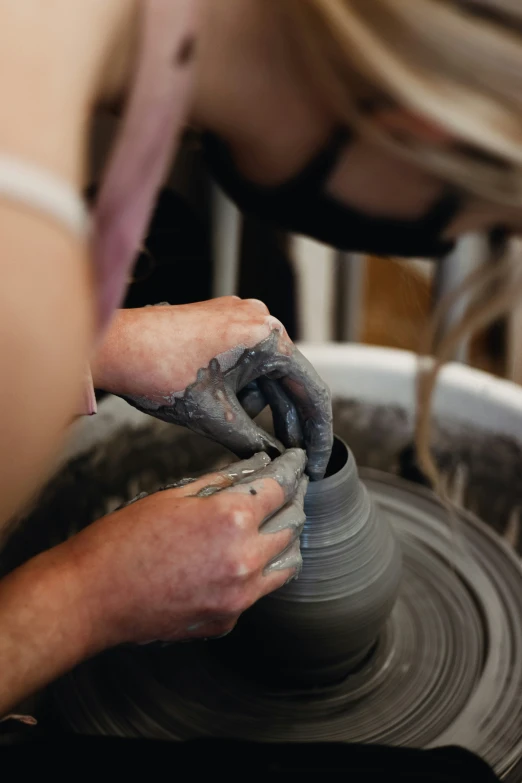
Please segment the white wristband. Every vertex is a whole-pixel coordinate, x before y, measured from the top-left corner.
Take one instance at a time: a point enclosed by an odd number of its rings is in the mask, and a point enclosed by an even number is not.
[[[70,183],[49,171],[15,157],[0,154],[0,198],[14,202],[46,215],[77,236],[84,237],[89,233],[90,225],[89,212],[85,201]]]

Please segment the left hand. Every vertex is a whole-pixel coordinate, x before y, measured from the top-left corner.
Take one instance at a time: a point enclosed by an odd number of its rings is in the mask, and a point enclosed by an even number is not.
[[[274,455],[286,448],[305,448],[308,455],[308,474],[312,480],[322,479],[329,459],[333,440],[331,400],[329,390],[311,365],[293,344],[281,323],[270,315],[265,305],[256,300],[241,300],[236,297],[225,297],[211,301],[179,306],[161,305],[134,310],[119,310],[92,367],[95,386],[122,397],[135,407],[165,421],[179,424],[219,442],[242,459],[261,451]],[[277,440],[251,421],[268,403],[272,410]]]

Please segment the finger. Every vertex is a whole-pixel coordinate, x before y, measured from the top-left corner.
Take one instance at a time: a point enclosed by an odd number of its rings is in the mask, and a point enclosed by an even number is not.
[[[291,342],[280,324],[278,329],[274,322],[274,328],[269,337],[245,353],[239,362],[227,372],[227,380],[236,390],[243,388],[249,383],[262,377],[268,377],[272,380],[279,380],[280,384],[297,410],[309,459],[307,472],[312,480],[318,480],[324,477],[329,460],[333,443],[331,392],[310,363]]]
[[[304,527],[306,520],[306,516],[304,510],[304,499],[308,486],[308,477],[304,476],[300,481],[295,495],[292,500],[288,503],[261,526],[260,532],[265,535],[272,534],[287,529],[295,531],[297,535],[300,535]]]
[[[236,485],[225,491],[229,494],[240,493],[248,494],[250,508],[254,510],[260,524],[269,519],[273,514],[284,506],[296,493],[302,479],[306,463],[306,456],[304,451],[300,449],[289,449],[282,456],[275,459],[259,473],[240,479]]]
[[[298,413],[295,405],[281,386],[278,381],[272,380],[267,378],[263,378],[258,381],[259,387],[263,394],[264,398],[271,408],[273,419],[275,435],[287,448],[304,448],[304,439]]]
[[[280,382],[297,409],[301,422],[308,458],[307,472],[312,480],[318,480],[324,477],[330,457],[333,444],[333,417],[330,391],[310,363],[295,347],[291,359],[285,366],[286,371]]]
[[[284,568],[274,569],[262,576],[259,585],[259,599],[283,587],[287,584],[298,578],[302,567],[302,560],[301,555],[295,555],[287,560],[288,567]]]
[[[238,398],[241,405],[249,417],[252,419],[256,418],[264,409],[267,405],[267,402],[256,381],[250,383],[238,393]]]
[[[255,540],[255,546],[256,550],[255,559],[258,564],[259,572],[264,575],[271,573],[278,570],[285,570],[297,566],[300,561],[299,536],[300,531],[297,527],[290,529],[286,529],[267,535],[259,534]],[[294,564],[295,554],[293,548],[297,544],[298,558]],[[291,549],[293,554],[288,555]]]
[[[260,300],[253,298],[244,300],[245,304],[248,304],[255,308],[264,315],[269,315],[269,310],[266,304]]]
[[[300,567],[298,568],[290,568],[284,571],[277,571],[263,577],[260,586],[260,590],[258,600],[280,589],[293,581],[299,577]]]
[[[233,412],[229,421],[225,420],[219,422],[213,431],[213,437],[221,444],[228,448],[239,457],[247,458],[258,452],[264,452],[273,458],[278,456],[284,452],[284,447],[278,439],[254,423],[240,405],[236,397],[232,404]]]
[[[209,496],[232,486],[243,479],[249,478],[265,469],[270,463],[270,458],[264,453],[258,453],[250,459],[236,462],[220,470],[197,479],[183,479],[178,486],[172,485],[166,489],[177,489],[179,497],[197,496],[202,497]]]
[[[234,390],[224,384],[219,362],[212,360],[207,370],[201,375],[200,383],[192,385],[190,394],[186,394],[182,404],[183,412],[180,418],[187,427],[220,443],[241,458],[248,458],[257,453],[263,452],[275,457],[283,452],[284,448],[280,442],[253,422],[241,406]]]

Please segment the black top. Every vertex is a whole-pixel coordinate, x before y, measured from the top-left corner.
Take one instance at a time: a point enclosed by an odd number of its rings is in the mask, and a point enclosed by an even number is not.
[[[325,186],[351,136],[349,131],[343,129],[335,132],[330,142],[297,176],[279,186],[264,186],[252,183],[238,171],[228,146],[219,138],[211,134],[203,135],[204,153],[209,169],[225,192],[244,211],[265,219],[290,232],[305,235],[343,251],[414,257],[440,257],[450,252],[454,243],[439,239],[461,208],[461,196],[452,188],[447,188],[442,197],[424,217],[409,220],[374,217],[347,206],[326,193]]]

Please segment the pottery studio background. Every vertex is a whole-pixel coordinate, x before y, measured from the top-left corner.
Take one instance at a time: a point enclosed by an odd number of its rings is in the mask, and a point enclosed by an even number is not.
[[[168,301],[173,304],[201,301],[216,295],[230,294],[261,299],[284,324],[292,338],[309,343],[344,341],[416,351],[419,343],[419,334],[438,300],[459,284],[477,265],[491,263],[488,238],[472,237],[465,239],[450,258],[433,261],[339,255],[333,250],[301,238],[288,236],[257,219],[239,216],[234,207],[220,197],[207,175],[199,153],[197,139],[189,137],[160,199],[146,244],[146,251],[138,260],[124,306],[137,307],[160,301]],[[454,359],[517,382],[522,381],[522,349],[520,345],[520,313],[515,312],[506,320],[499,322],[458,349]],[[95,184],[113,135],[114,121],[108,114],[98,119],[93,138],[91,187]],[[446,327],[462,311],[449,312]]]

